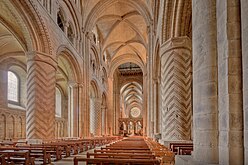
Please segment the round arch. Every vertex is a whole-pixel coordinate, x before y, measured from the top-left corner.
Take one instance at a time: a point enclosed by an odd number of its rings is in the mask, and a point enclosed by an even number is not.
[[[99,95],[100,91],[99,93],[99,88],[96,80],[94,78],[92,81],[91,79],[90,85],[91,89],[90,90],[90,97],[97,98],[99,98],[100,94]]]
[[[62,45],[57,49],[56,58],[58,62],[59,58],[62,58],[69,62],[70,66],[70,67],[72,70],[72,74],[74,79],[73,80],[77,82],[82,82],[82,75],[84,74],[82,74],[80,66],[76,57],[75,57],[70,49],[64,45]],[[71,80],[70,78],[69,80]]]
[[[144,64],[141,59],[136,56],[128,54],[127,55],[119,56],[115,58],[111,61],[111,63],[109,71],[109,76],[112,77],[113,77],[113,75],[118,66],[119,66],[125,63],[130,62],[131,62],[139,66],[141,69],[143,73],[143,76],[146,72]]]

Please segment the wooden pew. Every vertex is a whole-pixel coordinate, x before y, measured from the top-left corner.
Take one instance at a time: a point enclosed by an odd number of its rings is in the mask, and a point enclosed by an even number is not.
[[[74,157],[74,165],[78,165],[78,162],[81,161],[86,161],[86,165],[91,164],[98,164],[102,165],[106,163],[121,164],[126,164],[133,165],[131,164],[140,165],[159,165],[160,163],[158,160],[154,159],[122,159],[106,158],[86,158],[78,157]]]
[[[173,153],[170,149],[163,145],[162,145],[155,141],[150,138],[146,138],[146,142],[149,147],[155,156],[159,159],[160,159],[162,165],[163,164],[170,165],[174,165],[175,163],[175,153]]]
[[[155,159],[155,156],[151,154],[140,154],[134,153],[136,154],[130,153],[87,153],[87,158],[91,158],[93,155],[93,158],[110,158],[125,159]]]
[[[63,159],[62,158],[62,149],[61,147],[57,145],[47,144],[31,144],[27,147],[34,148],[44,148],[46,149],[46,153],[49,153],[51,157],[54,157],[56,161],[59,160]]]
[[[4,154],[6,158],[5,158],[7,162],[12,162],[16,164],[21,164],[19,163],[26,165],[32,165],[36,164],[34,162],[34,158],[29,156],[31,155],[30,154],[28,150],[16,150],[18,151],[12,150],[0,150],[0,154]]]
[[[55,142],[43,143],[44,146],[56,146],[60,148],[61,154],[61,158],[62,156],[66,157],[69,157],[71,154],[71,145],[68,144],[68,143],[61,141],[63,142]]]
[[[94,153],[123,153],[138,154],[152,154],[150,155],[154,154],[150,151],[138,150],[107,150],[103,149],[101,150],[94,150]]]
[[[22,146],[17,146],[19,147],[15,147],[14,150],[28,150],[30,153],[30,157],[34,157],[36,159],[34,160],[39,160],[43,162],[43,164],[50,163],[51,163],[51,157],[50,153],[48,153],[46,148],[42,147],[38,147]]]

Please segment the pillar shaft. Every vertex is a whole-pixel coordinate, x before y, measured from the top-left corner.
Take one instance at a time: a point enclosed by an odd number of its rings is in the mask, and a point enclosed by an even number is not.
[[[192,0],[192,31],[193,65],[193,111],[194,145],[194,149],[193,156],[195,160],[200,162],[200,164],[214,163],[218,163],[218,103],[217,88],[218,84],[217,75],[217,70],[216,33],[216,1],[210,0]]]
[[[5,66],[5,65],[1,63],[0,66],[0,94],[1,92],[0,99],[0,106],[3,107],[7,107],[8,101],[8,93],[7,95],[8,89],[8,73],[7,66]]]
[[[218,86],[219,128],[219,164],[243,164],[243,123],[242,90],[242,81],[241,40],[240,32],[241,28],[240,15],[240,2],[235,0],[217,0],[217,5],[216,9],[217,17],[217,41],[218,51],[218,81],[219,85]]]
[[[56,76],[55,78],[56,71],[55,67],[57,63],[48,55],[37,52],[28,52],[27,71],[27,106],[26,119],[27,139],[54,139],[55,135],[54,131],[55,129],[55,90]]]
[[[191,97],[191,89],[192,79],[191,72],[192,68],[191,63],[191,40],[187,37],[179,37],[177,38],[172,38],[162,45],[161,50],[161,82],[162,86],[161,90],[162,94],[162,115],[163,119],[162,124],[162,140],[166,141],[175,140],[190,140],[190,126],[192,118]]]
[[[241,13],[242,33],[241,31],[242,37],[241,35],[242,41],[242,57],[243,75],[243,108],[244,122],[243,120],[244,128],[244,158],[245,156],[244,164],[248,164],[248,36],[248,21],[247,17],[248,9],[248,1],[246,0],[241,0]]]
[[[101,134],[101,100],[97,98],[90,98],[90,133],[91,133],[96,136],[100,136]]]

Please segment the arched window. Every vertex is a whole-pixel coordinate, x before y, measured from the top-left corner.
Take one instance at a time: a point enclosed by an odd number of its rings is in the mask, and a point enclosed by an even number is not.
[[[56,105],[55,109],[56,107],[55,112],[55,116],[57,117],[61,117],[62,102],[62,97],[61,92],[56,86]]]
[[[68,38],[71,42],[72,44],[73,42],[73,36],[74,38],[73,31],[71,26],[70,24],[67,31],[68,35],[67,33],[68,37]]]
[[[57,23],[59,27],[60,27],[63,32],[64,30],[64,21],[63,16],[61,11],[59,11],[57,15]]]
[[[8,71],[8,100],[12,102],[16,102],[19,103],[19,80],[16,74],[10,71]]]

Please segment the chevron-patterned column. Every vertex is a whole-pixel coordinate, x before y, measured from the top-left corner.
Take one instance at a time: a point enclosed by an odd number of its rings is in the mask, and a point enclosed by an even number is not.
[[[28,52],[27,71],[27,104],[26,121],[27,139],[53,139],[55,136],[54,129],[55,131],[55,85],[56,81],[55,74],[56,70],[55,65],[56,67],[56,62],[52,59],[50,55],[44,54],[37,52]]]
[[[98,136],[101,135],[101,100],[100,100],[97,98],[90,98],[90,133],[94,135],[94,136]]]
[[[175,140],[189,140],[190,138],[191,127],[192,113],[191,98],[192,73],[192,67],[191,60],[192,62],[191,49],[191,40],[187,37],[179,37],[177,38],[172,38],[163,44],[161,48],[161,76],[162,108],[162,140],[166,141]]]

